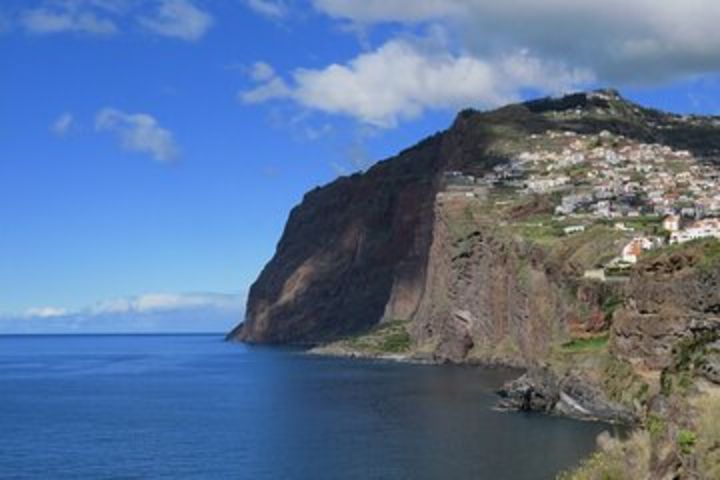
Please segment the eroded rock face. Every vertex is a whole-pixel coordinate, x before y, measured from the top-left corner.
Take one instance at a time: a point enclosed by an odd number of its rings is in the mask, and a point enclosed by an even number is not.
[[[382,319],[407,319],[413,314],[421,294],[433,219],[434,180],[440,165],[441,135],[429,139],[389,161],[379,163],[365,174],[342,178],[325,187],[311,191],[292,212],[274,256],[250,290],[245,323],[229,334],[230,338],[259,343],[317,343],[368,329]]]
[[[486,360],[492,360],[491,356],[502,356],[502,363],[528,364],[527,358],[543,356],[546,352],[554,333],[553,323],[563,317],[563,309],[556,290],[546,272],[537,252],[494,232],[492,225],[481,226],[482,218],[465,219],[467,203],[461,200],[436,205],[436,220],[424,295],[415,318],[412,332],[420,344],[436,344],[435,359],[457,362],[465,360],[472,351]],[[456,232],[468,225],[474,225],[465,232]]]
[[[701,252],[694,252],[691,248],[680,252],[650,260],[639,265],[627,285],[625,293],[626,300],[624,308],[617,313],[613,326],[612,347],[614,353],[620,357],[643,365],[647,368],[659,370],[670,366],[673,360],[673,350],[681,341],[692,337],[701,324],[720,324],[720,270],[716,268],[705,269],[697,266]],[[707,374],[713,375],[711,366]]]

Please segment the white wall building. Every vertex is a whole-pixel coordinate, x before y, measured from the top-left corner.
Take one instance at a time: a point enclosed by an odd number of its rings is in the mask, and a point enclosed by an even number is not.
[[[720,239],[720,219],[714,218],[695,221],[686,228],[672,233],[670,240],[671,244],[679,243],[683,243],[704,238],[713,238]]]

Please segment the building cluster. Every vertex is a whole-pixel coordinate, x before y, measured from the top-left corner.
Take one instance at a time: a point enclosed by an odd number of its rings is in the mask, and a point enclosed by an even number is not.
[[[636,263],[639,259],[643,252],[659,248],[667,244],[680,244],[695,240],[710,238],[720,239],[720,218],[706,218],[698,220],[685,220],[677,215],[670,215],[663,220],[662,227],[668,235],[664,236],[636,235],[623,248],[620,256],[614,259],[608,266],[613,267],[629,266]],[[623,224],[616,224],[616,227]]]
[[[720,169],[711,164],[700,162],[690,151],[673,149],[665,145],[642,143],[605,131],[595,135],[585,135],[572,132],[547,131],[543,134],[531,134],[522,145],[510,154],[510,161],[498,165],[482,176],[474,177],[458,171],[445,173],[446,192],[478,197],[495,187],[513,188],[519,194],[550,194],[556,198],[555,216],[559,218],[573,218],[592,222],[596,220],[614,220],[621,231],[625,225],[620,220],[644,216],[664,217],[663,225],[666,235],[657,237],[638,235],[625,246],[620,256],[612,262],[615,266],[635,263],[642,253],[668,243],[681,243],[702,238],[720,238]],[[579,226],[565,228],[565,234],[572,234],[582,231]]]
[[[687,218],[699,219],[720,214],[720,172],[716,167],[699,163],[689,151],[673,149],[665,145],[637,143],[605,131],[598,135],[579,135],[572,132],[548,132],[544,135],[534,135],[530,137],[531,148],[515,155],[509,163],[497,166],[494,171],[477,181],[521,188],[528,193],[557,193],[561,196],[556,215],[585,215],[597,218],[637,217],[643,215],[680,215]]]
[[[706,238],[713,238],[720,239],[720,219],[716,218],[706,218],[698,220],[683,222],[679,216],[670,216],[664,220],[664,226],[670,233],[669,243],[674,244],[681,243]]]

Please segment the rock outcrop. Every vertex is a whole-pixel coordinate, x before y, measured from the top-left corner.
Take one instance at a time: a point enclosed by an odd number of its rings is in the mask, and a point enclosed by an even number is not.
[[[685,340],[691,340],[698,332],[720,329],[720,269],[713,265],[714,259],[708,259],[702,243],[656,257],[649,258],[640,263],[634,271],[625,291],[625,307],[619,311],[613,323],[612,349],[616,355],[649,369],[659,370],[672,366],[674,349]],[[713,366],[708,366],[708,373],[714,370]]]
[[[577,418],[631,424],[637,422],[637,416],[628,408],[616,402],[611,401],[601,389],[589,384],[585,378],[570,373],[560,378],[548,368],[533,368],[519,378],[507,383],[497,392],[501,398],[499,406],[506,409],[525,411],[532,411],[563,415]]]

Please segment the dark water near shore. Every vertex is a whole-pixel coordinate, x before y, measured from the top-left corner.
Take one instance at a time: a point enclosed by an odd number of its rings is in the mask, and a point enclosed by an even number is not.
[[[494,390],[509,373],[461,367],[439,367],[314,357],[287,350],[254,348],[224,343],[220,335],[205,336],[0,336],[0,479],[216,479],[545,479],[572,465],[593,449],[595,436],[608,426],[535,415],[493,412]]]

